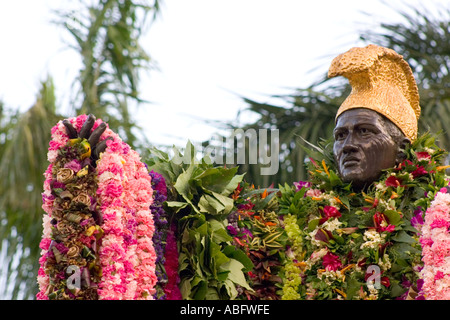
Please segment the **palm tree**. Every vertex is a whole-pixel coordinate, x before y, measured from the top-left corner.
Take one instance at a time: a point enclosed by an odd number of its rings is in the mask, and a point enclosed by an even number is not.
[[[422,115],[419,121],[419,132],[429,131],[436,132],[443,130],[440,140],[440,146],[450,151],[450,130],[447,130],[450,119],[450,41],[450,10],[440,9],[441,17],[434,17],[430,10],[419,8],[408,14],[404,9],[394,9],[404,17],[405,22],[387,23],[380,23],[380,27],[362,31],[360,37],[367,44],[372,43],[391,48],[403,55],[406,61],[410,64],[416,78],[421,98]],[[303,148],[308,145],[305,140],[313,144],[331,142],[332,133],[336,111],[350,91],[349,85],[337,79],[327,79],[326,75],[306,89],[298,89],[293,94],[269,97],[283,100],[282,106],[257,102],[246,98],[242,98],[248,105],[248,109],[258,115],[259,119],[244,128],[253,128],[278,129],[280,133],[280,171],[274,176],[260,176],[260,165],[240,165],[239,173],[247,172],[245,179],[263,187],[274,184],[304,180],[307,176],[305,166],[308,156]],[[235,129],[231,123],[230,128]]]
[[[39,252],[38,245],[40,240],[42,223],[41,196],[43,180],[43,173],[46,168],[48,142],[50,138],[50,130],[57,120],[54,89],[51,78],[41,83],[41,89],[36,102],[31,108],[22,114],[17,113],[4,117],[8,122],[2,122],[3,139],[1,143],[0,166],[0,204],[2,220],[0,227],[0,233],[5,237],[0,245],[3,256],[1,276],[4,282],[4,286],[0,285],[0,295],[5,294],[5,298],[30,297],[29,290],[36,291],[35,270]]]
[[[154,0],[152,4],[146,3],[150,1],[128,0],[100,0],[96,4],[90,4],[86,1],[80,1],[81,9],[58,12],[60,19],[57,23],[63,26],[75,42],[71,47],[80,54],[82,61],[82,67],[75,84],[78,89],[74,103],[74,111],[78,114],[94,114],[109,124],[112,129],[116,131],[133,147],[137,140],[135,131],[136,125],[130,106],[130,102],[138,104],[144,101],[139,98],[139,70],[154,68],[154,64],[139,42],[140,37],[148,25],[148,17],[155,19],[160,9],[160,0]]]
[[[36,279],[38,267],[39,250],[38,246],[42,231],[42,204],[41,195],[44,178],[43,173],[48,165],[47,152],[51,129],[58,120],[81,113],[92,113],[105,121],[131,145],[144,145],[143,133],[139,136],[129,104],[131,100],[136,104],[141,102],[138,92],[139,71],[151,67],[150,58],[139,44],[139,38],[143,31],[150,13],[154,19],[160,8],[160,1],[155,1],[151,4],[136,0],[99,0],[97,4],[87,5],[88,1],[80,1],[80,10],[67,12],[58,11],[58,24],[64,27],[76,41],[71,47],[81,54],[83,64],[74,86],[80,88],[73,103],[73,114],[59,115],[54,92],[54,86],[51,79],[44,81],[36,102],[30,109],[23,113],[8,111],[0,103],[0,233],[2,237],[0,244],[0,299],[33,298],[37,291]]]

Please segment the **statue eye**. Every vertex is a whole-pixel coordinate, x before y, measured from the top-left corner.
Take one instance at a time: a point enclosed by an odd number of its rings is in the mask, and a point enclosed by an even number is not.
[[[364,127],[361,127],[359,130],[359,132],[363,135],[368,135],[374,132],[368,128]]]
[[[335,133],[335,140],[337,140],[337,141],[345,139],[346,135],[346,133],[342,131],[339,131]]]

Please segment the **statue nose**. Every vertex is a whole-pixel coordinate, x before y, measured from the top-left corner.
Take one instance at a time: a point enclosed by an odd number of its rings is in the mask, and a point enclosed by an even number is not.
[[[344,154],[348,154],[350,153],[357,152],[358,150],[358,148],[354,140],[353,134],[349,134],[344,142],[343,151]]]
[[[348,154],[353,153],[358,151],[358,147],[357,146],[353,144],[347,143],[343,148],[343,152],[344,154]]]

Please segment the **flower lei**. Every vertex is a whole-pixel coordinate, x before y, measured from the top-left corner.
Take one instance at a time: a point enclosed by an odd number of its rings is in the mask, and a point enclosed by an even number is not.
[[[158,280],[156,287],[156,292],[154,298],[160,300],[182,300],[180,291],[178,287],[180,280],[178,273],[178,252],[176,238],[176,224],[168,222],[168,213],[163,208],[164,201],[167,201],[167,188],[165,180],[161,174],[151,170],[149,173],[152,179],[152,187],[154,191],[154,201],[150,208],[154,217],[155,223],[155,231],[153,237],[153,241],[157,255],[156,264],[156,273]]]
[[[139,155],[120,139],[120,137],[108,128],[100,137],[100,141],[112,137],[107,143],[107,148],[95,165],[89,157],[90,147],[85,139],[69,139],[64,126],[61,121],[52,129],[52,139],[49,144],[48,159],[50,163],[44,175],[43,208],[45,212],[43,219],[43,236],[40,244],[41,252],[38,280],[40,291],[37,295],[37,299],[152,299],[157,278],[155,274],[155,264],[156,256],[152,241],[154,230],[154,223],[150,208],[152,197],[151,179],[145,166],[140,160]],[[79,132],[87,116],[82,115],[68,119],[75,129]],[[98,119],[91,130],[96,129],[102,120]]]
[[[386,171],[381,180],[371,186],[366,192],[354,193],[350,184],[343,183],[332,169],[333,164],[330,151],[323,153],[324,159],[320,162],[311,159],[310,182],[297,183],[295,188],[287,186],[281,188],[280,211],[284,218],[285,230],[291,242],[286,251],[287,260],[284,267],[284,283],[281,295],[285,300],[300,299],[420,299],[424,296],[414,294],[420,291],[421,247],[418,241],[420,234],[420,220],[431,203],[437,191],[448,185],[440,163],[445,152],[436,146],[434,137],[426,134],[417,139],[406,151],[407,159],[395,168]]]
[[[278,300],[279,296],[277,292],[282,281],[281,277],[278,275],[284,258],[284,248],[286,244],[287,238],[283,228],[283,223],[279,218],[277,213],[278,209],[276,189],[256,189],[243,181],[233,193],[232,197],[235,201],[236,210],[231,213],[228,217],[228,222],[227,231],[233,238],[233,244],[244,251],[250,259],[253,264],[253,268],[246,274],[250,284],[251,290],[241,287],[239,288],[240,294],[239,299],[256,300]]]
[[[424,267],[420,273],[423,280],[422,291],[426,299],[435,300],[450,299],[450,235],[449,231],[450,221],[450,194],[446,193],[447,189],[443,188],[437,195],[426,212],[424,223],[421,229],[422,234],[420,238],[420,242],[423,248],[423,257]]]
[[[166,296],[164,288],[168,280],[166,272],[164,268],[165,258],[166,241],[169,224],[165,210],[163,208],[163,204],[167,199],[167,188],[163,176],[152,170],[149,173],[151,177],[154,201],[150,207],[153,217],[154,217],[155,231],[153,235],[153,242],[156,254],[156,273],[158,280],[156,287],[156,292],[154,296],[155,299],[164,300]]]
[[[177,246],[176,231],[176,225],[172,224],[170,229],[167,234],[167,238],[164,267],[166,271],[167,275],[167,282],[164,287],[164,291],[166,300],[182,300],[182,295],[179,288],[180,278],[178,270],[179,266],[178,260],[179,254]]]
[[[41,249],[40,268],[38,272],[38,280],[40,291],[37,295],[37,299],[68,299],[72,298],[97,299],[98,295],[95,287],[101,277],[99,261],[94,254],[99,244],[99,238],[103,231],[100,227],[99,214],[96,198],[96,192],[97,184],[93,170],[89,166],[89,160],[84,155],[86,150],[84,146],[79,144],[71,145],[67,137],[55,126],[52,130],[53,141],[52,139],[47,157],[52,161],[44,174],[46,179],[44,183],[43,208],[46,213],[43,218],[43,237],[39,245]],[[76,276],[82,280],[85,288],[81,291],[77,288],[66,290],[67,273],[77,272]],[[76,187],[75,181],[85,186],[82,191]],[[75,233],[78,237],[72,237]]]

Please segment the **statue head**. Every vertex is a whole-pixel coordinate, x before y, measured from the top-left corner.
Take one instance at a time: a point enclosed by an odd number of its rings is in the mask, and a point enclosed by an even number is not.
[[[362,188],[370,184],[381,176],[383,170],[394,167],[398,163],[404,160],[404,155],[403,151],[407,144],[415,140],[417,136],[417,124],[420,114],[419,97],[416,83],[409,65],[393,50],[373,45],[362,48],[353,48],[334,59],[329,70],[329,77],[342,75],[348,79],[352,87],[352,92],[341,105],[336,116],[336,126],[334,130],[335,141],[333,150],[338,167],[338,171],[342,179],[347,182],[352,182],[355,187]]]
[[[404,160],[404,155],[403,150],[410,141],[399,129],[399,128],[388,119],[375,111],[368,109],[361,108],[359,109],[351,109],[341,114],[337,120],[334,132],[334,136],[335,140],[333,150],[338,167],[339,174],[344,181],[349,182],[351,181],[356,188],[361,188],[371,183],[380,177],[383,170],[393,167]]]

